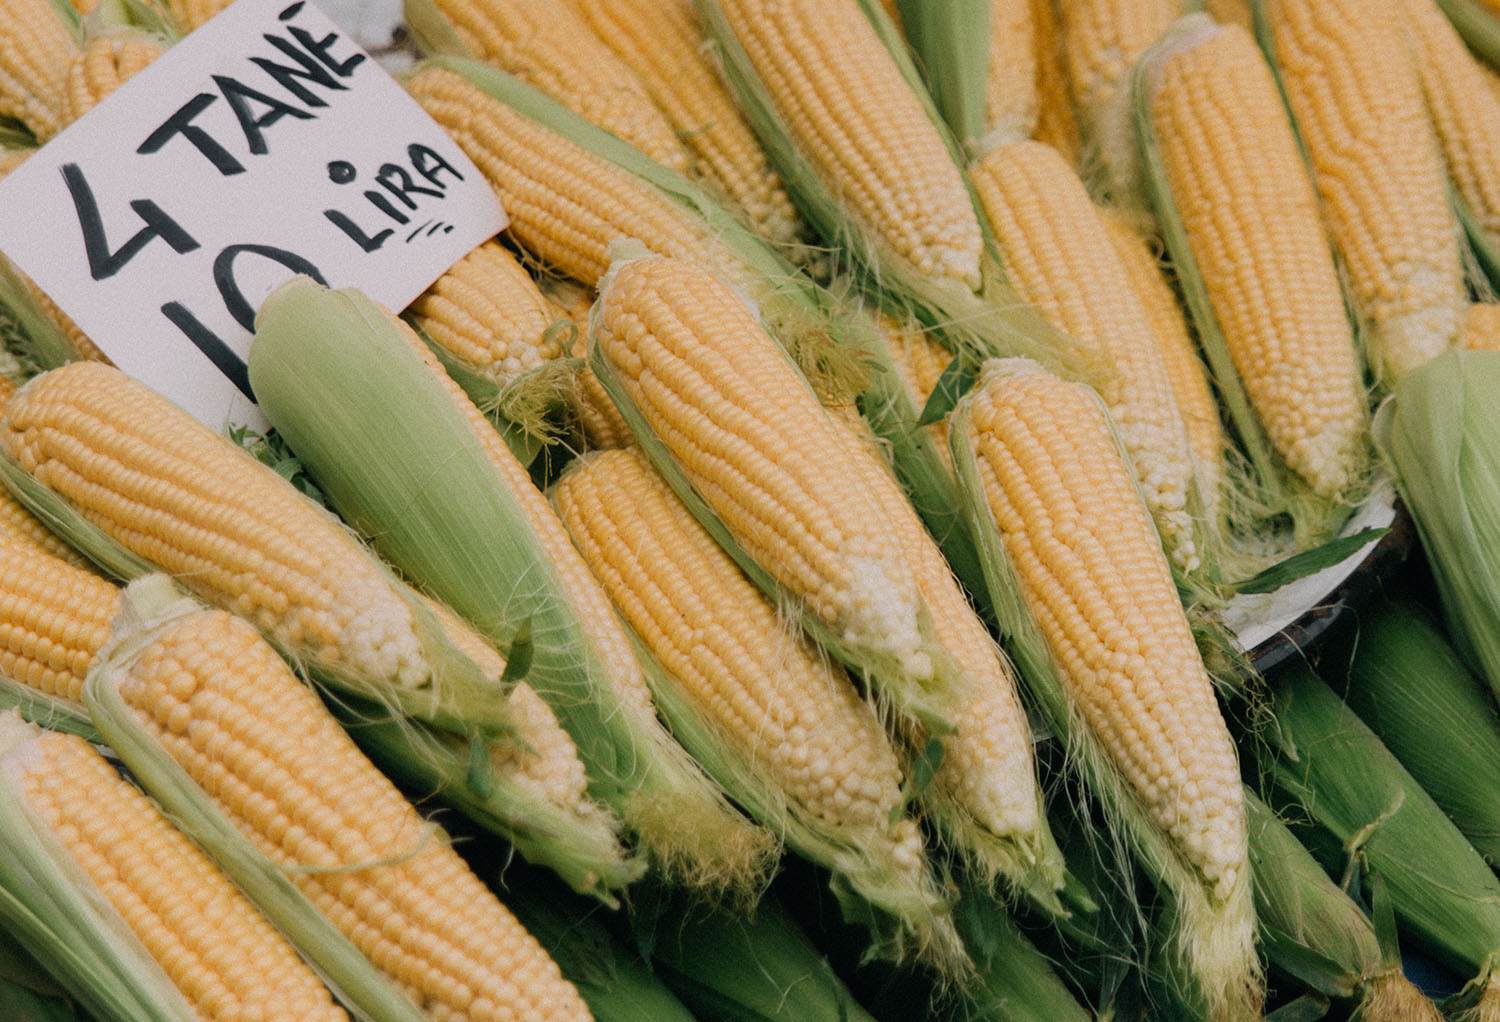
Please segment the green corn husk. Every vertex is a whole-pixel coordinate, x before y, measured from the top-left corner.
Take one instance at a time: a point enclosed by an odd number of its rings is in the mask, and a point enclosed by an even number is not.
[[[182,614],[203,610],[203,605],[185,596],[164,576],[157,575],[128,587],[112,639],[85,683],[85,700],[97,731],[130,772],[136,781],[253,901],[322,976],[338,997],[361,1017],[392,1022],[420,1022],[427,1017],[294,887],[284,871],[246,838],[168,752],[159,745],[120,696],[115,675],[155,634]]]
[[[1360,999],[1354,1015],[1365,1022],[1440,1022],[1441,1014],[1403,974],[1397,949],[1383,946],[1372,921],[1344,890],[1336,886],[1311,855],[1263,802],[1247,788],[1246,802],[1258,924],[1268,960],[1324,996]]]
[[[1261,424],[1231,358],[1223,332],[1184,225],[1176,209],[1164,169],[1151,112],[1151,76],[1157,63],[1187,44],[1197,32],[1207,34],[1213,23],[1201,14],[1185,17],[1137,62],[1130,76],[1131,105],[1141,164],[1140,186],[1175,270],[1183,299],[1230,427],[1246,463],[1237,480],[1239,493],[1229,506],[1231,534],[1260,538],[1277,532],[1275,521],[1280,515],[1290,518],[1290,529],[1282,528],[1272,551],[1247,548],[1236,558],[1226,550],[1226,579],[1249,577],[1272,562],[1330,537],[1369,484],[1367,480],[1356,484],[1344,501],[1320,497],[1283,462]],[[1354,477],[1371,474],[1362,467]]]
[[[1326,867],[1340,868],[1345,857],[1384,883],[1404,934],[1453,968],[1475,976],[1467,995],[1477,999],[1475,1019],[1500,1018],[1500,984],[1493,969],[1500,957],[1500,881],[1459,831],[1363,723],[1305,664],[1297,663],[1272,679],[1268,722],[1262,734],[1247,739],[1270,789],[1272,805],[1287,806],[1283,818],[1310,820],[1309,828],[1298,830]]]
[[[656,862],[708,886],[748,886],[763,869],[771,839],[739,814],[653,717],[644,717],[606,682],[609,672],[521,505],[489,460],[465,417],[388,317],[357,291],[328,292],[302,277],[275,290],[261,308],[249,359],[250,377],[262,409],[346,520],[374,539],[383,556],[470,622],[500,648],[507,648],[523,628],[529,629],[532,659],[526,680],[549,704],[572,737],[588,771],[591,795],[616,809]]]
[[[898,0],[901,31],[912,51],[926,87],[949,129],[961,145],[970,146],[986,133],[986,88],[989,62],[990,0]]]
[[[7,822],[0,829],[0,916],[10,934],[95,1017],[114,1022],[188,1022],[195,1017],[192,1008],[124,922],[123,918],[98,894],[92,892],[92,882],[25,807],[22,794],[6,769],[0,769],[0,810]],[[31,741],[38,731],[11,715],[0,717],[0,758]]]
[[[1377,605],[1360,614],[1360,628],[1347,678],[1346,702],[1491,864],[1500,863],[1500,808],[1492,794],[1500,789],[1500,723],[1492,696],[1465,666],[1423,609],[1407,601]]]
[[[1436,0],[1437,5],[1453,24],[1469,48],[1492,67],[1500,67],[1500,17],[1486,4],[1477,0]]]
[[[24,720],[48,729],[74,734],[96,743],[99,739],[85,708],[63,699],[47,695],[0,674],[0,711],[15,709]]]
[[[896,472],[959,577],[974,592],[983,591],[982,575],[974,548],[958,518],[955,483],[928,435],[916,426],[921,411],[908,398],[869,317],[818,286],[719,205],[709,193],[512,76],[477,61],[462,59],[463,48],[428,0],[407,0],[407,17],[425,52],[450,54],[427,62],[459,74],[492,98],[630,174],[668,200],[716,244],[722,265],[735,267],[732,282],[755,302],[761,322],[821,392],[839,399],[857,394],[859,406],[881,440],[889,447]]]
[[[41,370],[53,368],[80,357],[77,348],[49,311],[38,304],[20,272],[9,260],[0,258],[0,337],[6,345]]]
[[[1060,738],[1071,767],[1081,776],[1104,810],[1108,827],[1131,853],[1154,885],[1171,902],[1170,955],[1162,970],[1175,995],[1194,1005],[1208,1017],[1232,1019],[1247,1008],[1261,985],[1260,968],[1253,951],[1254,915],[1248,866],[1229,897],[1217,899],[1169,836],[1151,821],[1100,741],[1072,707],[1047,642],[1026,604],[986,497],[974,450],[967,437],[972,395],[959,403],[950,423],[950,444],[970,526],[980,549],[1003,638],[1047,729]],[[1014,362],[992,363],[996,372],[1029,371]],[[1123,445],[1114,437],[1123,464],[1129,464]],[[1128,873],[1129,865],[1117,863],[1120,874]]]
[[[1406,375],[1377,411],[1372,430],[1379,452],[1396,477],[1399,490],[1415,521],[1435,579],[1449,636],[1464,660],[1486,680],[1492,692],[1500,694],[1500,557],[1500,457],[1500,434],[1491,411],[1494,388],[1500,385],[1500,352],[1451,350]]]

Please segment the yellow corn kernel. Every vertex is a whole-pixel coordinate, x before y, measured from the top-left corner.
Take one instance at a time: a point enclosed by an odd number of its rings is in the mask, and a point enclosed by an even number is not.
[[[578,462],[555,484],[553,499],[576,544],[631,626],[699,710],[715,723],[719,735],[787,795],[793,805],[849,841],[862,843],[870,857],[900,865],[901,871],[918,878],[923,871],[922,840],[910,817],[891,822],[901,799],[899,764],[877,721],[848,678],[785,626],[776,608],[723,551],[636,448],[599,452]]]
[[[651,98],[667,118],[695,160],[695,169],[743,212],[749,224],[768,242],[782,248],[792,248],[804,240],[805,229],[788,193],[752,131],[724,87],[708,51],[704,34],[691,0],[574,0],[575,5],[604,42],[637,74]]]
[[[239,1022],[250,1019],[295,1019],[299,1022],[331,1022],[348,1019],[319,979],[284,938],[226,876],[137,789],[125,780],[93,746],[75,735],[43,732],[7,752],[2,766],[17,782],[28,808],[91,882],[98,898],[111,905],[204,1022]]]
[[[183,33],[190,32],[201,26],[211,18],[229,5],[232,0],[166,0],[169,11]]]
[[[83,682],[109,635],[110,623],[120,605],[120,589],[85,569],[58,558],[0,528],[0,674],[41,693],[81,706]]]
[[[73,504],[85,517],[127,548],[172,574],[204,598],[240,613],[286,645],[319,662],[410,687],[426,682],[430,674],[409,609],[378,564],[344,528],[266,466],[124,374],[96,362],[74,362],[35,378],[6,403],[0,442],[25,471]]]
[[[1236,370],[1269,439],[1286,464],[1318,493],[1332,495],[1350,484],[1367,417],[1354,340],[1315,193],[1272,74],[1251,37],[1242,28],[1209,26],[1186,33],[1154,62],[1148,76],[1149,106],[1166,178]]]
[[[1177,406],[1151,322],[1081,181],[1061,157],[1043,143],[1026,140],[996,146],[970,167],[970,180],[992,229],[1007,278],[1022,298],[1037,306],[1045,317],[1086,351],[1104,356],[1100,391],[1116,423],[1169,556],[1184,569],[1195,569],[1199,558],[1187,505],[1193,469],[1185,422]]]
[[[1472,303],[1466,309],[1459,333],[1459,346],[1469,350],[1500,350],[1500,304],[1486,303]]]
[[[80,48],[68,28],[48,0],[3,0],[0,4],[0,117],[11,117],[22,124],[42,143],[63,127],[63,109],[68,69]]]
[[[571,325],[545,297],[520,262],[496,241],[488,241],[466,254],[409,306],[408,313],[428,338],[495,383],[503,383],[526,371],[563,356],[562,335],[572,332]]]
[[[435,0],[435,4],[472,54],[526,81],[584,118],[627,141],[659,163],[680,171],[687,171],[690,159],[668,120],[658,108],[634,71],[612,51],[572,6],[544,0]]]
[[[1033,137],[1053,147],[1073,166],[1078,167],[1082,152],[1082,139],[1070,83],[1066,70],[1060,19],[1056,0],[1032,0],[1032,17],[1034,32],[1038,114]]]
[[[855,0],[716,0],[717,6],[764,83],[799,150],[810,160],[831,192],[846,206],[851,217],[879,236],[889,248],[929,276],[955,279],[977,289],[980,281],[981,232],[962,179],[940,135]]]
[[[1493,73],[1476,59],[1438,6],[1430,0],[1404,0],[1401,6],[1431,119],[1453,184],[1482,227],[1493,237],[1500,238],[1500,145],[1500,89],[1496,88]]]
[[[1124,216],[1108,208],[1100,208],[1101,217],[1133,289],[1146,309],[1176,403],[1184,421],[1194,462],[1194,474],[1204,513],[1210,522],[1218,521],[1227,447],[1219,408],[1186,318],[1151,241],[1135,231]]]
[[[1003,130],[1019,137],[1030,136],[1036,128],[1039,110],[1038,89],[1038,44],[1035,17],[1035,0],[991,0],[989,16],[989,63],[986,81],[986,131]]]
[[[594,287],[608,267],[610,242],[634,237],[655,252],[699,260],[716,267],[722,260],[709,238],[674,206],[640,180],[490,97],[453,71],[428,66],[405,81],[408,90],[449,133],[493,185],[511,219],[509,234],[549,269]]]
[[[1424,102],[1421,83],[1406,43],[1399,0],[1266,0],[1281,82],[1311,165],[1328,230],[1344,264],[1359,317],[1370,324],[1365,339],[1372,368],[1389,383],[1452,346],[1465,298],[1459,225],[1448,203],[1442,156]]]
[[[67,72],[66,91],[62,113],[64,125],[70,124],[86,113],[126,81],[161,55],[162,47],[154,38],[144,35],[132,34],[112,35],[95,36],[73,61]]]
[[[907,564],[891,547],[885,522],[856,479],[839,465],[839,445],[826,413],[742,300],[702,268],[677,260],[643,258],[616,266],[596,305],[593,328],[596,342],[657,437],[751,558],[845,642],[894,663],[911,678],[930,679],[935,671],[919,624],[921,605]]]
[[[364,757],[314,694],[248,623],[221,610],[208,610],[183,616],[164,626],[112,680],[141,723],[258,849],[286,870],[290,879],[337,928],[434,1020],[587,1019],[589,1011],[549,957],[449,846],[437,825],[428,823]]]

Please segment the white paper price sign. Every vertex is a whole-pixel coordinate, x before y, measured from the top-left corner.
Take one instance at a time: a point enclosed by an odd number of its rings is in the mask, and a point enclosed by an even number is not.
[[[0,209],[25,213],[0,216],[0,250],[37,283],[118,366],[216,429],[228,422],[260,425],[244,371],[255,310],[271,289],[297,272],[335,287],[357,286],[391,309],[403,308],[464,254],[506,226],[504,211],[477,169],[391,77],[311,4],[294,0],[240,0],[167,52],[0,181]]]

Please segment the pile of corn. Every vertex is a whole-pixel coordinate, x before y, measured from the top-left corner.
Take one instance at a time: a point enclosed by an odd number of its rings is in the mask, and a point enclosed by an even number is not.
[[[274,434],[219,436],[120,372],[19,270],[0,261],[0,708],[0,1004],[23,1017],[153,1020],[789,1018],[1150,1019],[1500,1019],[1499,724],[1481,677],[1500,690],[1500,440],[1486,413],[1499,382],[1500,141],[1500,8],[1467,0],[1047,0],[406,0],[407,28],[424,53],[402,83],[474,161],[506,207],[511,227],[458,262],[398,317],[358,294],[292,279],[259,309],[249,378]],[[224,5],[144,1],[87,12],[40,0],[0,0],[0,170],[14,166]],[[1220,620],[1238,592],[1336,560],[1349,513],[1392,477],[1416,520],[1451,638],[1412,606],[1371,607],[1309,660],[1263,678]]]

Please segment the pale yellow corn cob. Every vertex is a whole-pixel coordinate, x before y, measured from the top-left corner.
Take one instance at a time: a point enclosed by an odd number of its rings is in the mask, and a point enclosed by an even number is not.
[[[1448,174],[1458,192],[1486,232],[1500,239],[1500,128],[1500,90],[1496,89],[1494,75],[1473,56],[1439,7],[1430,0],[1403,0],[1402,11],[1427,105],[1442,150]]]
[[[1037,306],[1045,317],[1088,352],[1103,355],[1104,366],[1099,386],[1134,465],[1144,496],[1169,555],[1182,569],[1193,570],[1200,561],[1187,502],[1194,472],[1185,423],[1179,411],[1150,320],[1081,181],[1056,151],[1039,142],[1026,140],[998,145],[969,167],[970,180],[988,219],[1007,277],[1021,297]]]
[[[7,490],[0,486],[0,534],[29,544],[53,556],[81,567],[85,562],[80,555],[48,529]],[[17,384],[8,377],[0,375],[0,407],[16,392]]]
[[[503,383],[526,371],[564,356],[562,339],[573,330],[560,311],[547,300],[520,262],[496,241],[488,241],[466,254],[409,306],[408,313],[428,338],[495,383]]]
[[[1405,41],[1399,0],[1266,0],[1281,82],[1311,165],[1328,230],[1344,264],[1360,319],[1367,322],[1366,344],[1371,367],[1389,383],[1452,346],[1465,300],[1460,229],[1448,203],[1442,156],[1424,102],[1421,83]]]
[[[1472,303],[1465,311],[1459,334],[1459,346],[1469,350],[1493,350],[1500,351],[1500,305],[1489,303]]]
[[[167,0],[168,9],[183,33],[190,32],[201,26],[215,15],[229,5],[232,0]]]
[[[0,674],[43,694],[81,706],[83,682],[108,637],[111,620],[120,606],[119,588],[96,575],[0,530]]]
[[[1003,130],[1019,137],[1030,136],[1036,128],[1039,112],[1038,87],[1038,43],[1035,19],[1035,0],[991,0],[989,23],[990,40],[985,113],[987,131]]]
[[[635,73],[695,159],[695,169],[743,212],[750,225],[769,243],[784,248],[799,245],[806,231],[786,190],[750,128],[725,89],[707,49],[704,33],[690,0],[572,0],[595,31]]]
[[[203,597],[240,613],[283,643],[321,663],[407,686],[420,685],[430,677],[410,610],[379,565],[343,527],[265,465],[122,373],[96,362],[74,362],[36,378],[6,403],[0,442],[25,471],[72,503],[86,518],[129,549],[166,570]]]
[[[1172,574],[1098,399],[1087,387],[1058,379],[1019,359],[987,363],[969,407],[965,440],[971,446],[985,501],[1003,542],[1019,591],[1048,648],[1069,708],[1124,783],[1125,791],[1189,868],[1178,889],[1180,951],[1204,986],[1213,1020],[1250,1018],[1263,993],[1255,955],[1245,811],[1236,753],[1177,593]],[[1179,877],[1168,863],[1153,866]]]
[[[1135,230],[1123,215],[1109,208],[1100,208],[1101,218],[1134,290],[1146,309],[1176,403],[1184,421],[1194,461],[1194,474],[1205,517],[1211,522],[1219,520],[1227,444],[1216,398],[1183,311],[1160,262],[1154,244]]]
[[[95,37],[73,61],[68,69],[62,115],[64,124],[70,124],[89,111],[100,101],[157,58],[162,52],[162,45],[152,37],[134,33],[120,35],[112,34]]]
[[[80,48],[68,28],[47,0],[3,0],[0,4],[0,117],[13,118],[21,123],[42,143],[63,127],[62,113],[68,68]]]
[[[1336,494],[1350,483],[1367,418],[1352,331],[1314,191],[1269,67],[1251,37],[1239,27],[1207,27],[1186,33],[1152,65],[1148,79],[1150,111],[1167,180],[1236,369],[1270,441],[1290,468],[1320,494]]]
[[[847,206],[850,216],[878,235],[895,252],[929,276],[955,279],[977,289],[980,279],[981,232],[963,181],[937,130],[855,0],[718,0],[717,6],[755,68],[798,147],[818,171],[825,185]]]
[[[6,752],[0,766],[20,789],[25,806],[93,886],[92,896],[112,906],[203,1022],[245,1022],[252,1019],[327,1022],[348,1019],[319,979],[284,938],[226,876],[137,789],[123,778],[91,744],[75,736],[36,730],[35,736],[18,742]],[[29,727],[13,719],[0,725],[3,731]]]
[[[1127,174],[1133,158],[1130,154],[1127,75],[1136,61],[1186,10],[1185,0],[1058,0],[1065,66],[1083,138],[1089,148],[1099,153],[1109,175]]]
[[[672,127],[634,71],[607,46],[572,6],[550,0],[435,0],[435,5],[474,55],[517,76],[584,118],[627,141],[659,163],[686,172],[691,161]]]
[[[1032,0],[1032,16],[1035,34],[1038,115],[1033,137],[1054,147],[1074,167],[1079,166],[1082,153],[1082,139],[1070,83],[1066,70],[1060,19],[1055,0]]]
[[[899,763],[873,714],[847,677],[785,626],[776,608],[700,525],[636,448],[600,452],[577,463],[554,487],[553,499],[577,546],[637,634],[672,675],[692,703],[715,723],[719,735],[771,779],[796,807],[849,840],[861,843],[872,858],[893,863],[917,878],[923,871],[922,841],[912,818],[891,819],[901,800]]]
[[[753,559],[847,643],[887,656],[912,678],[930,678],[935,670],[920,627],[921,605],[908,565],[890,547],[887,525],[852,474],[839,468],[839,443],[821,406],[738,295],[701,268],[677,259],[642,258],[616,266],[594,310],[594,337],[632,400],[694,486]]]
[[[585,362],[579,366],[576,375],[576,391],[573,397],[573,415],[585,450],[613,449],[635,443],[633,435],[591,368]],[[568,353],[578,359],[586,359],[588,320],[594,297],[594,289],[556,278],[544,278],[539,283],[547,298],[568,316],[575,328]]]
[[[904,322],[884,312],[876,317],[877,333],[889,352],[893,364],[915,407],[921,409],[926,403],[953,357],[951,352],[932,337],[930,331],[913,322]],[[951,455],[947,442],[947,418],[926,426],[935,440],[937,454],[946,466],[951,469]]]
[[[511,219],[510,235],[549,268],[594,287],[609,265],[608,247],[614,241],[635,237],[655,252],[700,260],[714,267],[722,260],[711,241],[673,205],[640,180],[488,96],[454,72],[429,66],[406,80],[406,88],[467,153],[496,190]]]
[[[287,871],[290,879],[337,928],[435,1020],[585,1019],[590,1013],[545,952],[452,850],[438,827],[425,821],[359,751],[313,693],[249,624],[221,610],[204,610],[172,620],[112,676],[121,696],[147,730],[206,792],[242,834]]]

